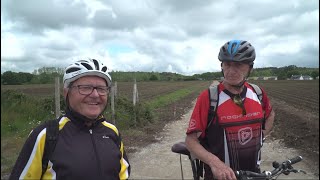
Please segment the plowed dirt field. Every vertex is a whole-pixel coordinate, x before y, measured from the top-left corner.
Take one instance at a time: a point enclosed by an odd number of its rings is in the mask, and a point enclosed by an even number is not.
[[[265,89],[273,105],[273,107],[276,113],[274,128],[267,142],[274,141],[281,144],[284,147],[293,149],[303,156],[310,169],[315,177],[319,177],[319,80],[314,81],[252,81]],[[129,156],[138,151],[143,151],[144,148],[153,143],[160,141],[159,135],[165,128],[167,123],[177,120],[188,112],[192,106],[192,103],[199,94],[195,93],[180,101],[159,110],[162,112],[162,122],[145,128],[145,135],[141,137],[129,137],[123,136],[126,145],[129,152]],[[176,109],[175,117],[172,109]],[[180,129],[183,134],[186,129]],[[275,148],[280,147],[275,144]],[[202,87],[205,89],[206,85]]]

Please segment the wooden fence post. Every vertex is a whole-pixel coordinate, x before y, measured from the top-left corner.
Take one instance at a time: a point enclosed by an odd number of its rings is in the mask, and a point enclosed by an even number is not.
[[[114,96],[116,99],[117,95],[117,82],[115,80],[114,87]]]
[[[133,106],[137,105],[136,104],[137,96],[137,88],[136,79],[134,79],[134,83],[133,92]]]
[[[57,119],[60,115],[60,84],[59,77],[55,77],[55,115]]]
[[[136,103],[140,102],[139,101],[139,95],[137,85],[136,86]]]
[[[134,123],[134,127],[135,126],[137,125],[136,116],[136,106],[135,108],[137,97],[137,86],[136,79],[134,79],[133,95],[133,105],[134,117],[134,121],[133,119]]]

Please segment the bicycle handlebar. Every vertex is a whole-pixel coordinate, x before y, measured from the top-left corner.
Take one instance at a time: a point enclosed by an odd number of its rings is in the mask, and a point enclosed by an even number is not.
[[[241,171],[235,171],[235,176],[236,174],[237,179],[242,180],[258,178],[271,179],[271,178],[281,174],[281,173],[288,174],[291,172],[301,172],[305,173],[304,171],[300,170],[295,170],[291,165],[301,161],[302,160],[302,156],[298,156],[291,159],[287,160],[280,164],[278,162],[274,161],[273,164],[274,169],[271,171],[265,171],[261,173],[258,173],[250,171],[245,171],[239,170]]]
[[[244,170],[235,171],[235,176],[236,174],[237,179],[241,180],[254,179],[270,179],[283,173],[287,175],[291,172],[297,173],[298,172],[302,172],[306,175],[306,172],[302,170],[298,170],[294,169],[291,165],[292,165],[299,162],[303,159],[302,156],[297,156],[295,157],[287,160],[281,163],[281,164],[276,161],[275,160],[272,164],[274,168],[272,171],[263,171],[262,173],[258,173],[250,171],[242,171]],[[190,161],[194,161],[191,159],[191,155],[190,153],[186,147],[185,142],[179,142],[173,145],[171,150],[176,153],[186,155],[189,157]],[[194,176],[196,172],[193,168],[193,170]],[[194,178],[197,179],[199,178]]]
[[[290,159],[287,161],[290,165],[294,164],[301,161],[302,160],[302,156],[297,156],[297,157]]]

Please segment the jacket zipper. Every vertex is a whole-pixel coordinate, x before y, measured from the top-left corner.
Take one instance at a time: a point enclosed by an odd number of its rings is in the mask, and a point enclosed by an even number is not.
[[[92,141],[95,154],[97,158],[98,168],[99,171],[102,178],[103,175],[100,162],[99,154],[97,152],[96,145],[93,137],[93,133],[92,129],[89,129],[90,136]]]

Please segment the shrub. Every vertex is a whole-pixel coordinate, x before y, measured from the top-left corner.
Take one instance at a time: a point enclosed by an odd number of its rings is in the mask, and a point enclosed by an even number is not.
[[[13,90],[7,90],[2,93],[1,100],[1,136],[6,136],[17,135],[22,137],[28,134],[32,128],[33,128],[44,120],[51,119],[55,116],[51,113],[54,113],[50,110],[51,105],[51,101],[47,99],[44,99],[26,95],[20,92]]]
[[[153,114],[148,105],[143,103],[138,102],[134,107],[132,102],[126,98],[122,97],[118,97],[115,101],[115,123],[119,129],[127,129],[133,127],[141,127],[153,121]],[[112,119],[111,114],[112,114],[111,109],[109,104],[105,113],[108,120],[111,122]]]
[[[5,105],[6,106],[12,105],[13,104],[18,103],[20,104],[26,100],[26,95],[23,93],[16,90],[6,90],[5,92],[1,91],[1,106]]]

